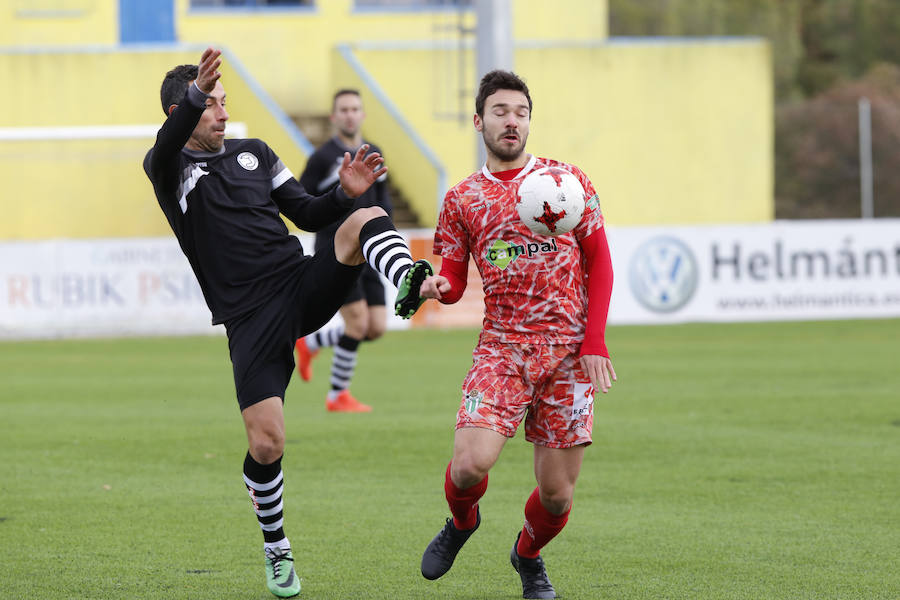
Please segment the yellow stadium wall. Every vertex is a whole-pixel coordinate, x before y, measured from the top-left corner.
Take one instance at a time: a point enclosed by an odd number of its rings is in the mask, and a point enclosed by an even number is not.
[[[0,4],[0,46],[70,46],[87,44],[96,45],[115,44],[119,42],[118,9],[118,0],[6,0]]]
[[[335,45],[355,40],[368,40],[394,42],[449,40],[456,39],[449,29],[459,24],[459,13],[454,10],[356,10],[353,0],[319,0],[313,9],[258,11],[191,9],[189,0],[176,0],[176,30],[179,41],[223,45],[232,49],[266,90],[286,112],[298,115],[328,112],[334,88],[330,54]],[[542,0],[512,0],[513,34],[516,39],[551,40],[600,40],[607,36],[607,0],[567,0],[559,4]],[[462,26],[471,29],[475,26],[474,11],[462,12]],[[406,69],[399,62],[394,67],[401,72]]]
[[[515,69],[528,81],[535,106],[528,149],[534,153],[574,163],[587,172],[599,193],[607,216],[614,224],[761,222],[773,219],[773,98],[769,46],[763,40],[655,41],[624,40],[601,44],[520,44],[515,55]],[[438,88],[428,84],[436,50],[390,48],[361,42],[352,52],[444,165],[450,186],[475,170],[478,139],[472,125],[473,99],[463,120],[435,118]],[[431,192],[405,189],[424,215],[430,215]],[[390,153],[395,133],[381,131],[371,136]]]
[[[4,217],[0,222],[0,239],[78,238],[170,235],[170,231],[143,170],[141,161],[153,142],[155,137],[115,140],[0,141],[0,176]],[[164,73],[176,64],[197,63],[202,48],[185,48],[176,50],[55,52],[51,51],[0,54],[0,81],[15,81],[17,89],[29,90],[26,94],[0,94],[0,128],[160,124],[164,118],[159,98],[159,89]],[[270,103],[232,55],[226,53],[222,81],[226,88],[231,121],[246,123],[249,137],[262,137],[293,170],[307,160],[302,141],[292,137],[284,116]]]
[[[447,28],[459,23],[456,11],[357,11],[352,0],[321,0],[314,9],[245,11],[191,10],[188,0],[175,0],[177,37],[197,45],[175,52],[132,49],[81,51],[12,49],[0,55],[0,75],[25,93],[0,97],[0,127],[159,123],[158,88],[163,72],[177,62],[196,62],[201,47],[210,44],[228,47],[224,77],[232,120],[248,123],[250,136],[264,138],[296,173],[306,161],[304,146],[284,123],[277,107],[265,105],[266,93],[288,114],[328,113],[332,90],[344,85],[362,87],[369,117],[363,133],[384,147],[394,179],[414,202],[426,225],[433,225],[439,192],[475,170],[477,138],[471,124],[472,89],[463,103],[453,100],[460,84],[474,79],[474,53],[469,42],[461,60],[467,73],[460,74],[458,48]],[[606,40],[607,3],[603,0],[568,0],[564,6],[539,0],[513,0],[516,69],[528,80],[536,104],[529,151],[576,163],[589,174],[602,197],[605,211],[613,224],[739,222],[767,221],[773,217],[772,97],[769,47],[760,40]],[[2,195],[6,217],[0,225],[0,238],[139,236],[169,234],[139,163],[153,139],[140,140],[61,142],[0,142],[0,174],[7,183]],[[114,44],[119,33],[115,0],[16,0],[0,8],[0,46]],[[364,40],[353,45],[352,56],[369,79],[361,78],[337,48],[343,40]],[[388,102],[384,103],[364,92],[372,81]],[[460,23],[472,28],[475,14],[466,10]],[[59,8],[54,16],[32,8]]]

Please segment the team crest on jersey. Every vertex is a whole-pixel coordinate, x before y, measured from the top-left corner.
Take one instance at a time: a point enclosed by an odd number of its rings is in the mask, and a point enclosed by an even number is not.
[[[241,152],[237,157],[237,161],[240,166],[246,170],[251,171],[255,170],[258,166],[259,162],[258,158],[251,152]]]
[[[470,414],[475,413],[479,409],[483,402],[484,394],[474,389],[473,391],[467,392],[465,396],[465,409]]]
[[[495,240],[488,249],[485,255],[485,259],[499,269],[504,270],[514,261],[521,256],[526,256],[530,258],[536,254],[553,252],[557,252],[558,248],[555,238],[551,238],[550,242],[530,242],[526,244],[513,244],[503,240]]]

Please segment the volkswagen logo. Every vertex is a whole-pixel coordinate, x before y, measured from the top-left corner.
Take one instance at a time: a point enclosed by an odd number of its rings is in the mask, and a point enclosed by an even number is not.
[[[638,302],[649,310],[660,313],[671,313],[683,307],[694,296],[698,283],[698,267],[696,259],[688,246],[679,240],[671,237],[661,236],[646,241],[635,251],[629,266],[629,281],[632,292]]]

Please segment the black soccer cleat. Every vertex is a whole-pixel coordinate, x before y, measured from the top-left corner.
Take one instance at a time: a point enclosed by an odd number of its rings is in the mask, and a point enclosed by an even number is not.
[[[523,599],[552,599],[558,597],[547,575],[542,557],[540,555],[533,559],[519,556],[517,552],[517,546],[521,530],[512,547],[510,558],[513,568],[519,573],[523,589]]]
[[[427,260],[421,259],[416,261],[401,278],[395,303],[395,314],[404,319],[410,319],[426,299],[420,297],[420,288],[424,280],[434,273],[433,268]]]
[[[480,509],[478,509],[476,525],[471,529],[461,531],[455,527],[452,518],[448,518],[444,527],[433,539],[427,547],[422,557],[421,568],[422,575],[427,579],[434,580],[442,576],[451,568],[457,554],[468,539],[478,528],[481,522]]]

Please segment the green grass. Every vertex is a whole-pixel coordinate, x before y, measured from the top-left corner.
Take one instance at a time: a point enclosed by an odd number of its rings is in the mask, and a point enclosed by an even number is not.
[[[564,599],[900,599],[900,320],[611,328],[608,336],[620,382],[595,405],[594,443],[588,451],[568,527],[544,552],[553,583]],[[234,394],[224,338],[202,338],[3,343],[0,351],[0,598],[266,599],[259,531],[239,475],[246,445]],[[363,346],[353,393],[376,408],[370,415],[329,415],[323,408],[329,353],[317,359],[314,383],[293,382],[287,394],[286,521],[304,588],[300,598],[512,599],[522,597],[518,580],[508,563],[508,550],[521,523],[523,505],[534,485],[530,447],[520,436],[509,443],[494,470],[482,506],[484,521],[448,575],[431,583],[418,574],[420,554],[447,515],[442,486],[461,383],[477,331],[425,332],[393,332],[375,344]]]

